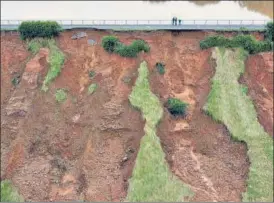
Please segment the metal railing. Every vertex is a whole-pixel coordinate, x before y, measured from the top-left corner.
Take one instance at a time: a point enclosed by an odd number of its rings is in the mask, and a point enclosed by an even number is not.
[[[169,20],[54,20],[56,21],[61,25],[135,25],[133,26],[140,25],[171,25],[173,21]],[[177,25],[266,25],[271,20],[200,20],[197,19],[193,20],[182,20],[180,24],[179,23],[177,20]],[[14,26],[19,25],[24,21],[28,21],[26,20],[1,20],[1,26],[4,25],[12,25]]]

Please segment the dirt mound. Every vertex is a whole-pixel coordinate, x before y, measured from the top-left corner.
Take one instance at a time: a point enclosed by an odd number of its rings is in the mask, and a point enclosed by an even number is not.
[[[254,101],[259,121],[264,127],[269,134],[273,136],[273,52],[269,52],[267,53],[263,53],[249,56],[246,62],[246,70],[243,78],[245,83],[248,87],[248,93]]]

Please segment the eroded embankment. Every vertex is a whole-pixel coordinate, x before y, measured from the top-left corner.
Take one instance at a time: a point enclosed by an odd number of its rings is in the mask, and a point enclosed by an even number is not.
[[[13,36],[1,36],[1,125],[2,127],[3,117],[5,113],[5,108],[15,88],[11,82],[13,78],[18,78],[19,75],[21,75],[24,69],[24,64],[27,60],[28,56],[30,55],[27,51],[25,47],[23,42],[17,37]],[[4,130],[1,126],[1,178],[3,173],[3,166],[2,168],[3,159],[6,153],[3,149],[7,147],[4,140]],[[7,135],[8,140],[13,140],[15,135]],[[9,143],[11,141],[6,141]]]
[[[160,137],[172,170],[185,183],[189,184],[195,195],[191,200],[194,201],[240,201],[242,192],[244,192],[246,187],[246,181],[249,164],[246,152],[246,145],[232,141],[227,130],[224,126],[213,121],[211,117],[206,115],[202,110],[210,90],[210,78],[214,76],[213,65],[210,66],[209,61],[211,53],[210,50],[200,51],[198,42],[189,34],[183,34],[183,37],[177,36],[172,36],[172,41],[177,41],[177,44],[167,44],[157,49],[163,50],[161,53],[157,52],[158,56],[156,61],[153,54],[146,59],[152,64],[158,60],[163,62],[168,61],[164,77],[159,75],[155,70],[152,70],[150,84],[153,92],[160,97],[163,105],[168,97],[176,97],[190,104],[188,111],[189,115],[184,119],[175,119],[165,109],[163,119],[160,123],[157,132]],[[168,54],[164,48],[164,46],[169,47]],[[172,57],[167,58],[169,53]]]
[[[256,112],[258,113],[258,117],[259,121],[263,126],[268,134],[273,136],[273,76],[273,52],[269,52],[267,53],[263,53],[255,55],[249,56],[245,64],[246,68],[243,79],[244,84],[248,86],[248,95],[250,95],[253,101],[256,108]]]
[[[131,107],[128,101],[128,96],[134,83],[137,68],[135,59],[130,60],[108,55],[99,44],[90,47],[86,39],[74,41],[70,39],[72,33],[66,33],[58,39],[58,44],[67,57],[60,76],[50,85],[49,91],[45,93],[40,90],[46,71],[38,82],[40,88],[34,87],[30,89],[35,92],[28,103],[31,105],[20,126],[16,128],[15,139],[8,143],[4,149],[5,153],[1,167],[3,169],[2,178],[9,178],[17,188],[26,201],[63,201],[67,200],[108,201],[119,201],[125,199],[127,188],[127,180],[131,173],[133,165],[139,146],[140,137],[143,136],[143,122],[140,114]],[[60,104],[55,101],[55,93],[58,88],[66,88],[68,92],[68,98],[65,103]],[[32,68],[41,69],[49,67],[48,60],[37,59],[40,52],[28,63],[37,65]],[[99,86],[92,95],[87,95],[87,86],[91,83],[95,83]],[[4,124],[1,131],[8,138],[14,133]],[[89,71],[95,71],[95,77],[90,80]],[[20,83],[16,91],[23,90],[25,86]],[[98,42],[103,35],[97,32]],[[7,119],[3,119],[4,123],[10,124]],[[125,77],[130,80],[126,82],[122,81]],[[19,105],[26,103],[20,101],[15,108]],[[15,114],[13,119],[17,119],[19,115]],[[1,139],[1,148],[5,140]]]
[[[145,61],[140,64],[140,68],[138,70],[139,74],[136,82],[131,94],[129,96],[130,103],[141,111],[146,122],[144,129],[145,134],[141,141],[139,150],[132,176],[130,180],[127,200],[132,202],[149,201],[184,201],[185,198],[192,196],[192,193],[188,187],[175,176],[173,176],[165,159],[165,156],[161,146],[160,141],[156,134],[156,127],[163,115],[163,110],[159,100],[150,90],[149,81],[149,72]]]
[[[216,120],[223,122],[227,127],[233,137],[237,140],[244,141],[247,145],[250,164],[247,183],[247,190],[243,195],[243,201],[273,201],[273,139],[264,130],[258,121],[255,109],[251,100],[242,90],[238,80],[241,74],[243,74],[245,69],[244,62],[247,56],[246,52],[240,49],[232,51],[227,49],[215,48],[213,52],[213,57],[216,61],[216,71],[212,83],[212,89],[209,95],[207,104],[205,107],[206,111]]]
[[[15,132],[5,126],[1,126],[1,146],[5,145],[4,154],[1,148],[1,176],[5,176],[13,182],[26,201],[64,201],[68,200],[105,201],[123,201],[127,194],[128,180],[132,173],[141,138],[144,134],[144,123],[139,112],[132,108],[128,100],[137,75],[137,71],[140,61],[135,59],[123,58],[115,54],[111,55],[105,52],[100,44],[102,37],[112,33],[100,31],[87,31],[87,37],[75,40],[70,38],[76,31],[65,31],[56,39],[59,47],[64,53],[66,57],[62,72],[49,86],[49,91],[45,93],[39,91],[49,66],[46,55],[34,63],[36,68],[43,67],[38,82],[38,88],[34,88],[35,93],[32,99],[30,111]],[[209,63],[210,50],[200,51],[199,42],[208,33],[200,32],[185,32],[174,34],[170,32],[120,32],[116,34],[123,43],[128,44],[135,39],[144,39],[150,46],[152,51],[142,57],[147,61],[150,72],[150,85],[153,93],[160,98],[162,104],[171,95],[190,103],[189,114],[186,120],[172,118],[166,110],[157,130],[171,170],[184,182],[190,185],[195,194],[191,201],[240,201],[241,193],[245,191],[245,182],[249,164],[247,158],[245,145],[232,142],[224,126],[216,123],[201,111],[210,89],[209,81],[213,74],[213,70]],[[9,36],[4,36],[1,40],[1,59],[7,57],[6,61],[12,61],[17,52],[13,55],[2,47],[8,45]],[[55,93],[58,88],[67,88],[68,99],[60,104],[55,101]],[[160,77],[154,68],[155,62],[162,62],[166,64],[166,74]],[[88,84],[95,83],[99,86],[91,96],[87,94]],[[6,86],[8,90],[3,93],[6,101],[12,96],[8,94],[10,87]],[[96,73],[92,79],[89,75],[92,70]],[[1,82],[9,83],[9,79],[4,80],[1,74]],[[96,42],[92,45],[88,43],[88,38]],[[7,138],[8,142],[3,145],[3,137]],[[19,41],[19,36],[14,36],[15,40]],[[1,100],[1,109],[5,109]],[[2,122],[10,123],[5,118]],[[18,67],[8,66],[13,69]],[[6,114],[5,110],[1,116]],[[25,49],[22,53],[27,53]]]

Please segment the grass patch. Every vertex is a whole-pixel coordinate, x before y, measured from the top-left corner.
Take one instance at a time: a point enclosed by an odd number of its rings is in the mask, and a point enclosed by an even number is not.
[[[155,66],[159,74],[163,75],[164,73],[165,75],[165,65],[163,63],[159,62],[157,62]]]
[[[7,180],[3,180],[2,182],[1,180],[1,196],[0,198],[1,202],[22,202],[24,201],[23,197],[19,195],[18,191],[14,188],[11,182]]]
[[[169,169],[168,165],[165,159],[165,155],[162,149],[159,139],[156,134],[156,127],[163,115],[163,109],[159,100],[150,90],[148,78],[149,74],[146,62],[142,62],[138,71],[139,75],[129,97],[130,103],[136,108],[140,109],[146,122],[144,129],[145,133],[144,137],[141,140],[140,147],[131,179],[129,181],[129,186],[127,198],[127,201],[134,202],[142,202],[151,201],[155,202],[160,201],[183,201],[184,196],[192,196],[192,191],[175,176],[173,176]]]
[[[64,102],[67,98],[67,94],[65,90],[63,89],[58,89],[55,94],[56,101],[59,103],[60,103]]]
[[[54,39],[38,38],[37,38],[27,41],[28,49],[30,51],[34,54],[35,54],[41,49],[39,48],[45,47],[49,49],[50,50],[49,59],[50,67],[46,76],[43,82],[42,89],[42,90],[46,92],[48,89],[48,84],[53,80],[60,74],[62,66],[64,62],[65,57],[61,50],[58,48]]]
[[[89,96],[90,95],[94,93],[98,86],[97,84],[91,84],[90,86],[89,84],[88,91]]]
[[[238,49],[234,51],[222,48],[215,48],[213,52],[213,56],[216,60],[216,72],[213,78],[212,83],[211,91],[208,97],[208,101],[204,108],[208,114],[212,116],[214,120],[221,121],[226,125],[232,136],[236,140],[243,141],[247,143],[249,159],[251,163],[250,167],[249,176],[247,182],[247,190],[243,195],[243,201],[251,202],[252,201],[260,202],[273,201],[273,138],[268,135],[258,121],[256,111],[250,98],[242,92],[242,86],[238,83],[238,79],[245,69],[244,62],[248,54],[242,49]]]

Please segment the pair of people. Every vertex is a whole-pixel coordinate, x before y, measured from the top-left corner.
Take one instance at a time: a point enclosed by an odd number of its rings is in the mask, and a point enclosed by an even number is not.
[[[178,24],[181,25],[181,21],[182,23],[181,19],[177,19],[177,17],[173,17],[172,20],[172,25],[177,25],[177,20],[178,22]]]

